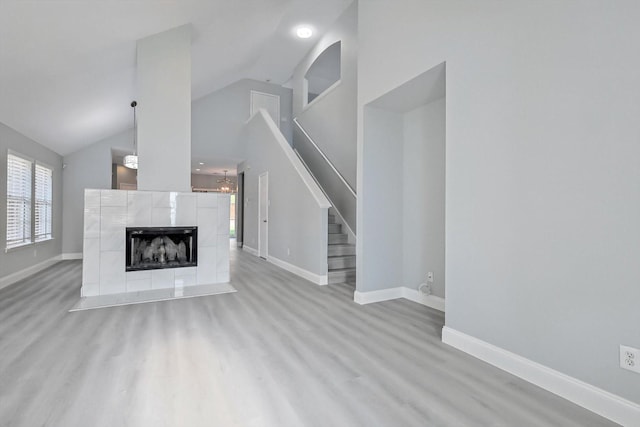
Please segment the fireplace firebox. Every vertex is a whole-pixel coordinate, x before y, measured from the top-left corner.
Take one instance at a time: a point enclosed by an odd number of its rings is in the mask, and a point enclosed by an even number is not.
[[[192,226],[188,227],[126,227],[126,271],[135,271],[157,269],[189,267],[197,266],[197,227]]]

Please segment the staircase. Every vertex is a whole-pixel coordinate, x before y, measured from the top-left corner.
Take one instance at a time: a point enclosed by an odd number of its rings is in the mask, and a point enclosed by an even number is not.
[[[328,284],[346,284],[355,288],[356,274],[356,258],[355,245],[348,243],[348,235],[342,232],[342,225],[336,223],[334,214],[328,214]]]

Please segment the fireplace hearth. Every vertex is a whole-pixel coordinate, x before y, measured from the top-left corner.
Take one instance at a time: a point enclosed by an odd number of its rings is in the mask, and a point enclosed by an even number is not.
[[[197,266],[197,227],[126,227],[126,271],[134,271],[158,269],[190,267]]]

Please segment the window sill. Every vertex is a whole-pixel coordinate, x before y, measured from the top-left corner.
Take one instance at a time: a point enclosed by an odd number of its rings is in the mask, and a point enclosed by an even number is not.
[[[311,107],[319,101],[335,90],[335,89],[341,85],[342,81],[342,79],[340,79],[334,83],[310,102],[305,104],[302,109],[302,112],[306,111],[307,109]]]
[[[10,247],[6,247],[5,249],[5,253],[8,253],[21,250],[21,249],[25,249],[29,247],[50,241],[54,240],[53,236],[50,238],[42,239],[32,242],[24,243],[19,245],[15,245]]]
[[[15,245],[8,247],[5,248],[5,253],[7,253],[21,250],[22,249],[29,248],[27,247],[31,246],[35,244],[32,242],[27,242],[29,243],[18,244],[20,245]]]

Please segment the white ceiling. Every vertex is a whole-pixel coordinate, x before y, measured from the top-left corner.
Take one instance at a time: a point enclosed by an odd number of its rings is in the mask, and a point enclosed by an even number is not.
[[[353,0],[142,0],[138,1],[104,0],[0,0],[0,121],[62,155],[66,154],[130,127],[132,123],[130,103],[135,97],[135,62],[136,40],[187,23],[192,23],[194,30],[192,49],[192,95],[194,99],[212,92],[242,78],[249,78],[283,84],[291,77],[293,69],[319,38]],[[302,23],[311,24],[317,31],[311,39],[303,40],[293,37],[293,28]]]
[[[237,165],[240,161],[235,159],[214,158],[194,157],[192,155],[191,166],[191,171],[196,174],[219,175],[224,175],[224,171],[227,170],[227,176],[233,176],[237,175]]]

